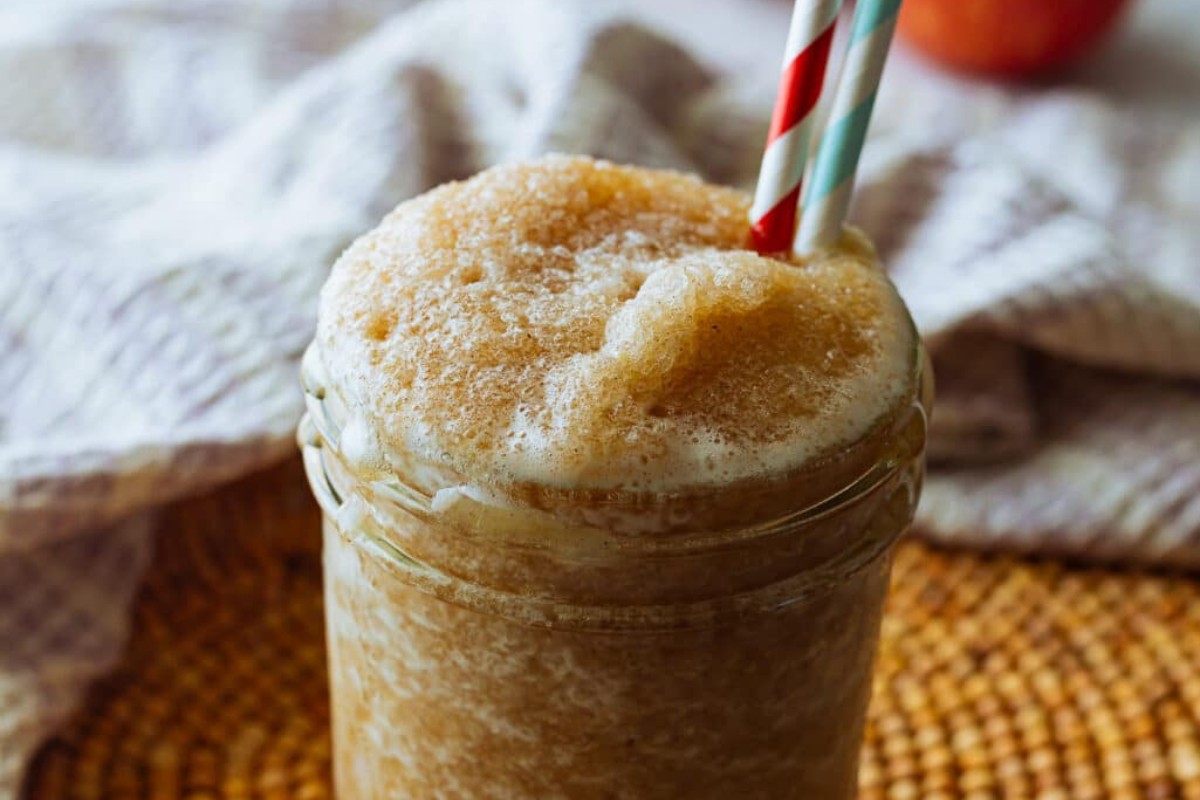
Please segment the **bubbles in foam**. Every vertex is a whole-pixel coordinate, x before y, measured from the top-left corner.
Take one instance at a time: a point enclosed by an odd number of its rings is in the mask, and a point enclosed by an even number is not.
[[[679,174],[620,167],[581,158],[554,157],[490,170],[465,183],[447,185],[398,207],[379,228],[356,242],[339,261],[322,295],[318,342],[330,374],[369,418],[370,433],[354,433],[367,459],[378,449],[394,465],[418,458],[442,463],[467,483],[532,482],[557,486],[671,488],[728,481],[792,468],[864,433],[910,390],[914,336],[906,312],[866,246],[859,242],[804,264],[764,258],[744,249],[747,198]]]
[[[340,433],[338,445],[340,452],[350,466],[356,469],[371,472],[378,472],[387,469],[386,455],[372,423],[361,412],[351,413]]]

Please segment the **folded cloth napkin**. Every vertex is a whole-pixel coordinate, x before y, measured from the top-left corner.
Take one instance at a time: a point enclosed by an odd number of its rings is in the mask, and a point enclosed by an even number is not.
[[[437,0],[405,5],[383,0],[83,0],[55,5],[20,3],[0,10],[0,380],[8,390],[0,410],[0,798],[14,794],[34,747],[73,706],[86,682],[115,661],[126,631],[128,604],[148,554],[154,506],[285,457],[301,407],[296,361],[313,328],[316,293],[335,254],[399,200],[495,163],[557,149],[700,172],[712,180],[750,186],[761,151],[774,74],[738,75],[605,5],[540,1]],[[853,216],[875,236],[929,343],[941,382],[930,450],[935,460],[917,527],[940,541],[1195,567],[1200,564],[1200,238],[1200,126],[1122,113],[1097,96],[968,89],[903,69],[888,77]]]

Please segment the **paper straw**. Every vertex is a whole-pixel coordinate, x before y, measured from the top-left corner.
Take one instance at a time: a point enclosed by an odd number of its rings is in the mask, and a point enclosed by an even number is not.
[[[788,37],[781,77],[755,197],[750,213],[752,237],[756,250],[763,253],[791,250],[797,223],[797,209],[813,123],[814,110],[821,94],[835,25],[842,0],[796,0]]]
[[[847,53],[833,98],[828,124],[821,138],[804,203],[804,212],[796,242],[796,252],[808,252],[837,242],[845,221],[858,164],[902,0],[859,0],[854,16]]]

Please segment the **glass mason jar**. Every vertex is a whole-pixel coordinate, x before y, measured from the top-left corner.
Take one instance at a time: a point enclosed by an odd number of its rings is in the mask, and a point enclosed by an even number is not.
[[[309,406],[300,433],[308,477],[324,513],[325,592],[331,678],[335,783],[341,798],[638,798],[822,798],[854,798],[866,707],[894,544],[911,523],[923,474],[929,374],[915,380],[915,395],[854,459],[826,461],[796,481],[737,486],[686,495],[547,490],[533,487],[503,505],[460,489],[428,496],[408,486],[404,475],[364,475],[338,449],[347,409],[335,386],[326,385],[319,357],[311,348],[303,370]]]

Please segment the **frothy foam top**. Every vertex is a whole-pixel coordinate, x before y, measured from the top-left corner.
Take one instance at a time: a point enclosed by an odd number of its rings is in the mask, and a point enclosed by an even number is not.
[[[402,204],[341,256],[322,294],[317,342],[328,378],[367,421],[372,441],[386,464],[434,463],[460,483],[490,487],[523,484],[592,489],[677,490],[787,472],[865,435],[912,395],[915,335],[903,305],[863,239],[851,235],[837,250],[800,262],[763,257],[745,249],[748,197],[681,174],[618,166],[585,158],[551,157],[528,163],[498,167]]]

